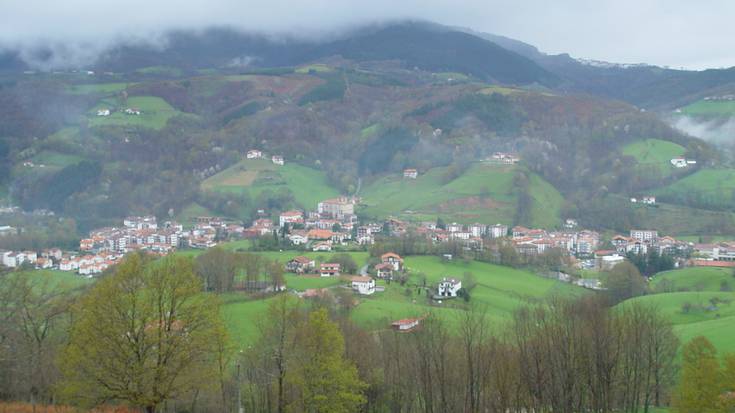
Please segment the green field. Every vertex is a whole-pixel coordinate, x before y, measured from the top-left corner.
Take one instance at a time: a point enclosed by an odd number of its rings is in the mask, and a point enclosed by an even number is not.
[[[427,285],[433,288],[444,277],[453,277],[462,280],[467,272],[471,274],[478,284],[470,291],[471,298],[470,303],[488,311],[487,317],[490,322],[497,325],[509,321],[514,311],[523,306],[536,303],[545,298],[556,295],[565,296],[583,293],[582,289],[549,279],[543,278],[529,272],[481,262],[459,260],[447,262],[433,256],[406,257],[405,265],[410,274],[409,280],[406,286],[401,286],[395,282],[387,286],[385,293],[377,293],[373,296],[361,299],[361,303],[353,311],[353,319],[359,324],[369,328],[381,328],[387,326],[387,321],[408,317],[419,316],[432,312],[442,318],[452,319],[468,305],[461,299],[448,300],[441,304],[429,302],[425,291],[417,286],[422,284],[422,275],[426,277]]]
[[[735,294],[731,292],[719,292],[704,291],[700,292],[680,292],[656,294],[639,297],[625,302],[630,303],[637,302],[655,306],[664,314],[669,317],[673,324],[678,325],[714,320],[726,317],[735,316]]]
[[[735,116],[735,101],[709,101],[701,100],[681,108],[681,113],[687,115],[693,116],[720,117]]]
[[[720,352],[735,352],[735,292],[731,291],[735,288],[735,280],[732,269],[691,267],[660,273],[654,276],[650,284],[653,294],[632,299],[619,305],[623,307],[635,302],[651,304],[669,317],[674,326],[675,331],[684,344],[696,336],[702,335],[708,338]],[[730,291],[720,291],[724,281]]]
[[[650,228],[655,228],[661,233],[677,236],[681,234],[716,234],[720,229],[725,229],[733,223],[735,216],[729,212],[721,212],[666,203],[659,199],[655,208],[639,204],[630,204],[626,199],[625,203],[635,210],[637,221]]]
[[[326,64],[319,63],[317,64],[307,65],[296,68],[294,72],[297,73],[304,74],[312,72],[322,73],[331,72],[335,70]]]
[[[59,169],[79,162],[84,159],[79,156],[44,150],[33,156],[30,160],[37,165],[43,164],[47,167],[55,168]]]
[[[681,156],[685,153],[685,148],[675,143],[657,139],[648,139],[628,144],[623,147],[623,155],[634,157],[640,165],[655,166],[660,170],[663,175],[670,175],[675,169],[670,162],[671,159]]]
[[[171,76],[176,77],[180,76],[184,73],[180,68],[169,66],[149,66],[136,70],[137,74],[138,73],[149,75],[164,76]]]
[[[697,291],[720,292],[723,282],[731,291],[735,291],[735,277],[733,277],[733,270],[726,268],[698,267],[689,267],[683,269],[663,272],[655,275],[652,279],[650,285],[653,291],[658,292],[683,291]]]
[[[655,194],[661,197],[665,197],[674,201],[693,203],[706,206],[723,206],[727,207],[732,206],[735,198],[735,169],[711,169],[702,169],[667,186],[656,191]]]
[[[134,84],[130,83],[96,83],[94,84],[78,84],[72,85],[68,87],[69,92],[73,94],[112,94],[117,93]]]
[[[121,106],[117,99],[111,98],[104,99],[97,104],[93,109],[88,112],[88,120],[90,126],[108,126],[112,125],[133,126],[138,126],[156,129],[162,129],[172,117],[183,114],[183,112],[178,111],[161,98],[152,96],[134,96],[127,98],[127,105]],[[141,111],[141,115],[128,115],[121,111],[127,108],[136,108]],[[98,109],[110,109],[112,113],[110,116],[103,117],[95,115]]]
[[[315,209],[319,201],[338,196],[339,192],[328,184],[325,174],[321,171],[293,163],[286,162],[284,166],[273,165],[269,160],[244,160],[201,182],[202,189],[238,193],[248,192],[251,197],[255,198],[262,192],[266,190],[277,191],[282,188],[287,188],[292,192],[297,203],[307,209]]]
[[[494,223],[511,223],[516,210],[516,196],[513,192],[513,179],[517,166],[499,165],[479,162],[472,165],[465,173],[449,182],[445,182],[446,168],[434,168],[420,175],[416,180],[405,179],[400,175],[392,175],[381,178],[365,187],[362,193],[364,207],[362,212],[371,217],[399,216],[421,220],[433,220],[440,216],[447,219],[463,223],[479,222]],[[559,213],[563,200],[560,194],[549,184],[536,175],[531,175],[530,184],[530,192],[535,201],[532,210],[532,225],[540,227],[553,227],[559,224]]]

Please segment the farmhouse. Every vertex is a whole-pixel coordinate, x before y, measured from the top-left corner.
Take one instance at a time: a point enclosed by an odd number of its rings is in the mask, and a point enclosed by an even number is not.
[[[445,277],[441,281],[438,286],[437,296],[450,298],[457,297],[458,291],[462,288],[461,281],[454,278]]]
[[[135,108],[128,108],[124,110],[124,113],[130,115],[137,115],[135,116],[141,115],[141,111],[139,109]]]
[[[361,295],[372,295],[375,291],[375,281],[372,277],[366,276],[356,276],[351,278],[351,286],[354,291]]]
[[[391,265],[394,271],[400,271],[403,266],[403,260],[397,253],[389,252],[381,255],[381,261],[383,264],[387,264]]]
[[[395,321],[391,324],[392,328],[398,331],[403,332],[408,332],[418,327],[420,323],[420,319],[416,318],[410,318],[406,319],[403,319]]]
[[[320,265],[320,275],[323,277],[336,277],[340,276],[340,263],[324,263]]]
[[[328,252],[332,250],[332,247],[331,242],[317,242],[319,243],[315,243],[312,247],[312,251],[317,252]]]
[[[315,266],[315,262],[314,260],[304,256],[298,256],[288,261],[286,265],[286,269],[291,272],[299,274],[308,273],[314,270]]]
[[[272,163],[281,166],[285,164],[283,156],[275,155],[273,156],[272,157]]]
[[[106,117],[106,116],[110,116],[111,113],[109,109],[101,109],[97,110],[97,116]]]
[[[406,178],[412,179],[416,179],[418,175],[418,171],[416,169],[410,168],[408,169],[404,169],[403,173],[403,177]]]
[[[648,205],[655,205],[656,203],[656,197],[654,196],[644,196],[641,202]]]
[[[375,266],[376,274],[377,277],[383,279],[391,279],[393,275],[394,268],[392,264],[388,263],[380,263]]]
[[[260,150],[252,149],[246,153],[246,158],[249,159],[260,159],[263,157],[263,153]]]

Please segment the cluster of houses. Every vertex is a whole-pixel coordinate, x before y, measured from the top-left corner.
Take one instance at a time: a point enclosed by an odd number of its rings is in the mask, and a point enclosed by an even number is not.
[[[127,108],[123,110],[120,110],[127,115],[131,115],[138,116],[142,114],[141,110],[137,108]],[[96,111],[96,115],[99,117],[106,117],[111,115],[111,110],[107,108],[101,108]]]
[[[679,168],[684,168],[690,166],[696,165],[697,161],[695,160],[687,159],[683,157],[677,157],[671,159],[670,162],[674,167]]]
[[[246,159],[250,160],[265,159],[267,158],[262,151],[255,149],[250,149],[246,154]],[[271,158],[272,163],[281,166],[285,165],[284,157],[280,155],[272,155]]]
[[[209,248],[215,246],[219,238],[227,238],[233,236],[242,236],[246,229],[241,225],[225,221],[216,217],[199,217],[192,229],[184,230],[181,224],[169,220],[160,226],[154,216],[136,216],[124,218],[122,227],[109,227],[92,230],[88,237],[80,240],[79,253],[65,253],[58,249],[43,250],[40,254],[33,251],[23,251],[19,252],[7,251],[2,252],[2,262],[6,267],[15,268],[27,263],[39,269],[57,269],[63,271],[74,271],[82,275],[92,275],[101,273],[114,264],[129,252],[144,250],[155,254],[166,255],[182,245],[194,248]]]
[[[654,196],[644,196],[640,198],[633,197],[629,198],[631,203],[640,203],[646,205],[656,205],[656,197]]]
[[[495,163],[508,164],[513,165],[511,164],[516,164],[520,161],[520,157],[516,154],[501,152],[496,152],[485,160],[487,161]]]

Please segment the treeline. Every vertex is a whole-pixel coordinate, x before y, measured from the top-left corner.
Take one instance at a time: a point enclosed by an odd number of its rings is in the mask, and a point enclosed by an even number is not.
[[[86,290],[63,289],[17,272],[0,277],[0,399],[51,404],[61,402],[87,407],[103,404],[124,404],[147,411],[237,412],[239,403],[249,412],[498,412],[547,411],[570,412],[639,412],[671,401],[678,341],[667,318],[651,307],[637,303],[613,309],[605,299],[589,295],[575,299],[552,298],[519,310],[507,324],[494,324],[487,308],[476,306],[452,313],[426,313],[415,331],[364,330],[350,321],[352,295],[339,290],[306,303],[285,292],[271,299],[268,310],[253,320],[259,329],[251,344],[229,339],[216,295],[204,291],[212,281],[198,277],[206,261],[174,256],[156,260],[143,254],[132,254]]]
[[[596,299],[590,298],[573,301],[557,299],[519,311],[507,328],[490,323],[486,310],[476,307],[451,319],[430,314],[423,320],[419,329],[408,334],[395,331],[365,332],[334,311],[333,318],[344,338],[346,363],[356,366],[360,382],[334,396],[328,389],[323,399],[333,410],[316,409],[304,392],[304,385],[321,385],[323,390],[337,384],[336,368],[345,364],[341,359],[332,369],[324,364],[314,377],[294,379],[290,372],[291,367],[313,362],[315,358],[301,339],[305,321],[325,310],[323,301],[310,309],[304,309],[282,296],[270,309],[261,338],[245,358],[244,402],[248,411],[281,412],[298,405],[296,411],[437,412],[582,411],[609,412],[615,411],[636,412],[668,402],[676,372],[674,363],[678,342],[669,322],[652,308],[637,305],[615,312]],[[342,397],[349,396],[353,404],[348,410]]]

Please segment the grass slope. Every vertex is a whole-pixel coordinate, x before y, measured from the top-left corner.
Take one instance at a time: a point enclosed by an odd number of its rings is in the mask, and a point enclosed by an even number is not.
[[[680,292],[657,294],[639,297],[626,301],[627,306],[637,302],[655,306],[664,314],[669,317],[673,324],[678,325],[714,320],[724,317],[735,316],[735,294],[731,292],[719,292],[704,291],[700,292]]]
[[[735,316],[731,316],[712,320],[675,326],[675,331],[683,344],[698,336],[703,336],[711,341],[720,354],[735,352]]]
[[[681,156],[685,153],[685,148],[675,143],[657,139],[647,139],[631,143],[623,147],[623,154],[627,156],[631,156],[635,158],[639,164],[655,166],[661,171],[663,175],[669,175],[675,170],[669,161],[673,158]]]
[[[488,309],[488,318],[491,323],[499,324],[509,321],[512,313],[521,306],[536,303],[542,299],[556,294],[564,296],[581,293],[581,289],[549,279],[543,278],[526,271],[474,261],[456,261],[446,262],[435,256],[406,257],[405,264],[410,274],[408,285],[403,287],[394,282],[386,287],[386,291],[361,300],[360,304],[353,311],[353,320],[368,328],[379,328],[387,326],[387,321],[408,317],[414,317],[432,312],[443,318],[450,320],[457,316],[467,305],[461,300],[450,300],[438,305],[429,303],[424,292],[414,285],[420,285],[424,275],[428,286],[435,286],[443,277],[448,276],[463,279],[466,273],[471,273],[478,285],[470,291],[471,303]]]
[[[681,113],[687,115],[709,117],[726,117],[735,115],[735,101],[709,101],[701,100],[681,108]]]
[[[162,129],[171,118],[184,113],[174,108],[163,99],[152,96],[135,96],[127,98],[127,104],[122,108],[115,98],[102,99],[88,114],[89,126],[108,126],[113,125],[134,126],[138,126],[156,129]],[[125,108],[136,108],[141,111],[141,115],[129,115],[122,112]],[[97,109],[110,109],[113,113],[107,117],[96,116]]]
[[[130,83],[96,83],[94,84],[80,84],[70,85],[68,88],[69,92],[73,94],[110,94],[117,93],[134,84]]]
[[[702,169],[671,184],[657,191],[656,195],[678,201],[684,201],[695,202],[699,205],[724,206],[731,206],[735,195],[735,169],[711,169]]]
[[[735,280],[732,269],[722,268],[698,267],[689,267],[682,269],[663,272],[655,275],[651,281],[650,285],[653,291],[657,292],[678,291],[697,291],[720,292],[724,282],[730,290],[735,290]]]
[[[513,177],[517,166],[499,165],[479,162],[474,164],[463,174],[447,183],[445,177],[448,168],[434,168],[422,174],[415,180],[405,179],[401,176],[393,175],[384,177],[368,185],[361,194],[365,206],[362,211],[370,217],[382,217],[393,215],[431,220],[441,217],[459,222],[467,223],[479,221],[489,223],[497,222],[512,223],[517,198],[513,190]],[[532,175],[530,182],[530,191],[536,205],[533,209],[533,225],[549,227],[558,224],[558,218],[563,199],[555,189],[536,175]]]
[[[253,199],[266,190],[276,191],[282,188],[288,188],[292,192],[297,203],[307,209],[316,209],[317,203],[322,200],[338,196],[339,192],[328,184],[326,176],[323,172],[293,163],[287,163],[283,166],[277,166],[266,160],[244,160],[205,180],[202,184],[202,189],[239,193],[248,192]]]

